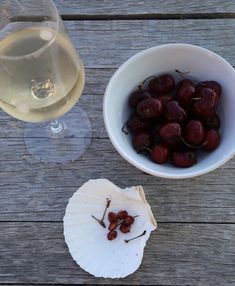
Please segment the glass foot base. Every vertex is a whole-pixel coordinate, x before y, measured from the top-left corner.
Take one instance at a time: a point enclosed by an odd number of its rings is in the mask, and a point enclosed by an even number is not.
[[[56,134],[51,132],[51,127],[50,122],[36,123],[27,123],[25,129],[24,135],[25,139],[25,143],[28,149],[35,158],[39,161],[47,163],[63,163],[76,160],[81,156],[89,145],[91,141],[92,133],[91,125],[89,119],[86,114],[79,106],[75,106],[71,111],[57,120],[64,126],[62,130]]]

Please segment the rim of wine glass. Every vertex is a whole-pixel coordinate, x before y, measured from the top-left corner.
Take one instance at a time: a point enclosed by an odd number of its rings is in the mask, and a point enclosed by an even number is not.
[[[52,0],[47,0],[51,5],[55,13],[56,21],[56,27],[55,32],[51,40],[46,42],[45,43],[44,45],[35,51],[27,54],[26,55],[18,56],[5,56],[0,53],[0,59],[7,59],[14,60],[26,58],[30,58],[36,54],[40,54],[41,52],[42,51],[49,47],[54,41],[59,31],[59,24],[60,16],[57,8],[55,4]]]

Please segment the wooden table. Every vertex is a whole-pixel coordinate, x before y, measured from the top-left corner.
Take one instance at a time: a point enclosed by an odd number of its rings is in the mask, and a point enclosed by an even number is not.
[[[167,180],[145,174],[129,164],[115,150],[107,137],[102,116],[102,101],[106,85],[117,67],[131,56],[146,48],[165,43],[183,42],[199,45],[218,53],[235,66],[235,0],[203,0],[194,1],[182,0],[118,0],[56,0],[57,7],[63,16],[65,26],[84,62],[86,69],[86,87],[79,103],[88,114],[92,123],[93,133],[92,143],[81,159],[71,163],[60,165],[39,163],[29,153],[25,146],[23,137],[24,123],[16,120],[1,111],[0,116],[1,131],[0,138],[0,284],[14,285],[61,284],[152,284],[160,286],[181,285],[235,285],[235,159],[231,160],[221,168],[209,174],[192,179],[182,180]],[[68,200],[76,189],[90,178],[107,178],[121,187],[141,184],[145,189],[147,198],[158,221],[159,230],[153,233],[146,247],[142,265],[136,273],[122,280],[97,279],[83,271],[72,259],[64,242],[62,221]]]

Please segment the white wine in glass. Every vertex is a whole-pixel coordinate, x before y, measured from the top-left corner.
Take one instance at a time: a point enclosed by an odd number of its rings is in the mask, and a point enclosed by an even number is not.
[[[27,123],[25,131],[25,142],[32,154],[39,160],[45,162],[64,162],[77,159],[84,151],[91,141],[91,128],[89,120],[86,115],[77,105],[73,112],[67,113],[76,104],[82,93],[85,79],[85,74],[82,62],[66,33],[55,6],[51,0],[44,0],[39,3],[23,0],[7,1],[3,0],[0,5],[0,107],[10,115],[21,120],[34,123]],[[46,122],[53,119],[51,123]]]

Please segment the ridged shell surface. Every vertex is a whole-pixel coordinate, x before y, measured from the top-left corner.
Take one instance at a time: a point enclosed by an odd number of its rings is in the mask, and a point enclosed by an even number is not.
[[[141,263],[145,246],[150,234],[157,226],[150,207],[145,198],[143,188],[139,186],[121,189],[106,179],[99,179],[95,180],[90,180],[79,188],[70,199],[65,212],[64,221],[64,237],[70,252],[73,258],[82,269],[97,277],[112,278],[120,278],[125,277],[137,270]],[[111,241],[107,239],[108,227],[109,223],[107,217],[108,212],[117,212],[121,210],[126,210],[131,216],[137,216],[130,232],[126,234],[121,233],[117,228],[118,235],[116,239]],[[112,200],[106,214],[104,221],[106,228],[102,227],[92,216],[100,219],[103,215],[107,200],[108,199]],[[145,235],[127,243],[124,241],[144,233],[142,231],[146,231]]]

